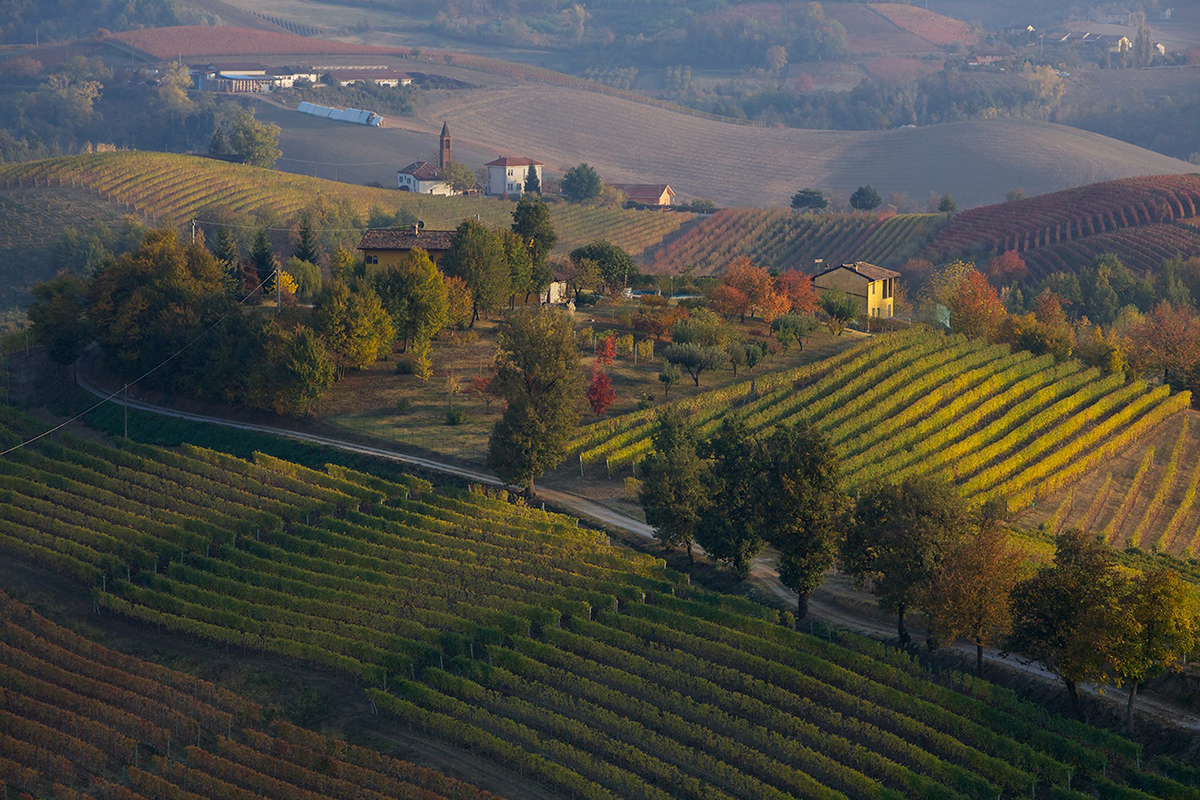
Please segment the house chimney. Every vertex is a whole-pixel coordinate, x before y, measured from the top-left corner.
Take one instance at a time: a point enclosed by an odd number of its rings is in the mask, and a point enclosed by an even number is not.
[[[411,227],[412,227],[412,232],[414,236],[419,234],[420,228],[419,223],[413,223]]]

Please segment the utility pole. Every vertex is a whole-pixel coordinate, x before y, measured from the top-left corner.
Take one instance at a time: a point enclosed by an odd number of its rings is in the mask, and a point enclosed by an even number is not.
[[[128,407],[129,409],[128,400],[128,383],[126,383],[124,387],[124,438],[128,440]]]
[[[277,314],[281,312],[281,269],[277,266],[275,274],[276,279],[277,299]]]

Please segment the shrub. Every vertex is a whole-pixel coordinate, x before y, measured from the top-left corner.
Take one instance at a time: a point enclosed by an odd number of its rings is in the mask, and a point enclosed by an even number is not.
[[[464,423],[468,420],[466,414],[462,409],[456,408],[450,408],[446,414],[446,425],[459,425]]]

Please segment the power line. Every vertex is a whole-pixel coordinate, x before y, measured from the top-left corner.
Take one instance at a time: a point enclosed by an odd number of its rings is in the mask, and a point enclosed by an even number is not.
[[[361,162],[331,162],[281,156],[277,160],[286,161],[290,161],[303,164],[310,164],[326,166],[377,166],[390,164],[394,164],[394,161]]]
[[[113,392],[83,411],[55,426],[41,433],[0,452],[1,457],[34,443],[78,420],[110,401],[123,391],[127,393],[129,386],[133,386],[175,359],[233,314],[233,309],[216,320],[211,325],[174,353],[132,381],[125,384],[124,388]],[[266,285],[266,280],[263,281],[234,306],[240,307]]]

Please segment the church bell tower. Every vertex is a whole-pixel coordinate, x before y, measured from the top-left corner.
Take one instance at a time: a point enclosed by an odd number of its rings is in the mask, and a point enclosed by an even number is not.
[[[451,138],[448,128],[448,123],[444,122],[440,135],[439,168],[443,170],[447,168],[448,164],[452,161]]]

